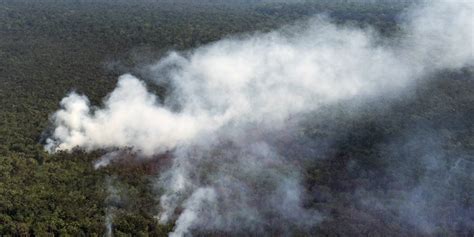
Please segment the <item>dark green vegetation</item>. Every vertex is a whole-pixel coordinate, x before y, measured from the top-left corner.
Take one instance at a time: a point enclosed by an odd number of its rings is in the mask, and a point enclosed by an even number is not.
[[[170,49],[184,50],[234,34],[256,31],[266,31],[319,12],[327,12],[343,24],[372,24],[384,34],[393,35],[397,33],[396,15],[404,5],[307,3],[303,4],[241,4],[167,2],[158,4],[150,1],[0,1],[0,235],[97,235],[104,235],[107,190],[105,183],[110,176],[118,184],[119,190],[127,199],[118,205],[115,212],[114,231],[117,236],[121,234],[164,236],[173,226],[160,226],[153,217],[156,212],[157,201],[148,187],[155,175],[142,164],[127,164],[126,170],[119,164],[96,172],[91,165],[102,153],[85,153],[80,151],[50,155],[45,153],[41,144],[43,133],[48,126],[48,116],[58,108],[58,102],[72,89],[88,95],[93,104],[100,104],[101,99],[114,87],[117,76],[124,72],[140,73],[139,67],[154,61]],[[433,146],[442,148],[446,156],[461,151],[467,162],[473,162],[474,142],[473,111],[474,93],[473,70],[466,69],[462,72],[446,72],[430,83],[413,92],[408,100],[385,107],[373,107],[357,114],[355,119],[339,120],[334,127],[325,127],[317,123],[305,132],[315,137],[331,136],[336,133],[342,134],[323,155],[328,158],[311,165],[305,176],[308,190],[318,190],[318,194],[306,204],[332,216],[321,224],[315,232],[322,235],[420,235],[411,222],[397,212],[388,214],[371,203],[354,202],[354,197],[370,196],[389,205],[404,199],[405,189],[415,186],[426,179],[433,180],[430,186],[448,189],[446,195],[432,202],[433,216],[449,216],[452,223],[436,223],[434,235],[473,236],[473,220],[474,192],[472,175],[458,179],[458,183],[449,185],[437,183],[439,173],[409,159],[417,156],[417,145],[407,148],[404,165],[416,167],[416,172],[404,173],[394,169],[400,162],[379,158],[387,155],[382,147],[392,145],[384,138],[401,136],[406,130],[428,124],[418,141],[429,144],[424,134],[439,133],[440,141]],[[468,214],[462,216],[452,202],[461,203]],[[448,160],[449,166],[458,160]]]

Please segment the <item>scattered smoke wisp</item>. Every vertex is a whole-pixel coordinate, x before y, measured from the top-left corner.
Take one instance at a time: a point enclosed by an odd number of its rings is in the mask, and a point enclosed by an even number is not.
[[[117,207],[121,202],[121,198],[119,192],[115,186],[114,185],[115,181],[113,177],[107,177],[105,187],[106,185],[107,197],[105,201],[106,207],[105,212],[105,230],[106,228],[105,236],[108,237],[112,237],[113,235],[113,222],[115,214]]]
[[[301,183],[301,163],[310,157],[286,156],[280,143],[286,144],[298,139],[296,132],[300,120],[308,116],[317,116],[319,108],[348,100],[372,100],[389,95],[398,95],[430,74],[439,70],[460,68],[473,64],[474,4],[466,2],[431,2],[405,14],[401,38],[394,40],[380,37],[375,30],[336,25],[324,17],[318,17],[300,24],[264,34],[260,33],[245,37],[224,39],[185,53],[173,52],[151,67],[156,83],[168,87],[168,96],[162,101],[147,89],[144,82],[129,74],[120,77],[117,86],[104,101],[101,108],[92,107],[86,96],[72,93],[61,101],[61,109],[53,115],[54,132],[47,142],[46,149],[53,152],[79,147],[86,150],[103,149],[130,149],[143,156],[152,156],[170,152],[173,158],[171,168],[161,173],[156,185],[159,189],[161,211],[157,216],[162,223],[176,221],[176,226],[171,236],[181,236],[197,232],[215,231],[225,233],[290,233],[295,230],[308,230],[317,225],[324,217],[316,211],[304,207],[306,193]],[[97,164],[97,168],[111,162],[108,158]]]

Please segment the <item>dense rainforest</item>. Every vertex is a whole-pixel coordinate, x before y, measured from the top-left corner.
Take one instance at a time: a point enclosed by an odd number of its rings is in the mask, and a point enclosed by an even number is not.
[[[144,69],[171,50],[185,51],[224,38],[256,32],[265,32],[323,13],[337,24],[373,28],[385,37],[399,37],[398,14],[410,4],[404,2],[302,1],[287,4],[282,1],[105,1],[0,0],[0,236],[101,236],[108,231],[105,224],[107,208],[114,208],[113,234],[117,236],[165,236],[174,228],[173,224],[159,224],[155,217],[158,199],[149,187],[159,171],[147,160],[123,161],[95,171],[93,164],[105,152],[100,150],[91,152],[80,150],[50,154],[44,150],[44,139],[50,131],[50,116],[58,107],[59,101],[70,91],[87,94],[93,105],[100,105],[102,100],[114,87],[118,76],[128,72],[145,79],[149,76]],[[310,119],[302,133],[315,140],[327,137],[336,137],[324,153],[307,154],[317,156],[305,165],[304,188],[318,192],[306,198],[305,205],[316,209],[328,217],[308,233],[300,233],[301,236],[474,236],[474,84],[472,67],[458,71],[447,71],[429,75],[434,78],[409,92],[408,99],[395,99],[386,105],[368,104],[351,115],[351,106],[328,107],[327,117]],[[420,194],[429,200],[419,204],[430,211],[419,216],[443,217],[428,220],[429,232],[424,232],[403,211],[383,207],[395,205],[407,197],[409,187],[420,186]],[[426,164],[425,154],[438,149],[443,164],[434,168]],[[111,200],[107,183],[113,183],[122,200]],[[387,138],[398,137],[415,130],[410,142],[394,141]],[[166,95],[166,88],[150,84],[149,89],[162,97]],[[329,119],[335,121],[330,126],[323,123]],[[452,183],[444,182],[454,176]],[[214,233],[200,233],[206,236]]]

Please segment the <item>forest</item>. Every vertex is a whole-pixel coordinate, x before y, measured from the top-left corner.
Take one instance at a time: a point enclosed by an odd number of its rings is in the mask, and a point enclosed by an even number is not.
[[[244,0],[232,1],[96,0],[0,0],[0,236],[166,236],[176,228],[174,221],[162,223],[155,217],[160,210],[159,188],[152,188],[162,170],[160,160],[167,158],[142,159],[128,151],[123,151],[122,158],[103,168],[95,169],[93,164],[110,151],[106,148],[89,150],[79,148],[51,153],[44,148],[53,130],[52,117],[63,97],[72,92],[87,95],[92,106],[100,107],[114,88],[120,75],[130,73],[144,80],[148,91],[164,100],[171,90],[164,85],[150,83],[153,79],[147,68],[172,51],[185,52],[227,38],[246,37],[257,32],[262,34],[323,14],[335,25],[343,27],[370,28],[383,39],[403,37],[400,22],[401,13],[412,5],[412,1],[270,1]],[[295,164],[301,172],[301,185],[304,190],[303,207],[317,211],[323,217],[318,224],[307,228],[294,224],[284,231],[271,225],[281,221],[277,217],[265,223],[260,231],[265,236],[474,236],[474,69],[472,65],[456,70],[443,70],[431,73],[403,96],[394,95],[389,101],[365,101],[357,106],[345,100],[335,106],[322,106],[319,116],[304,116],[304,126],[290,136],[304,136],[304,141],[281,145],[278,152],[286,156],[304,156]],[[255,236],[245,230],[234,231],[233,226],[228,229],[194,229],[192,236]],[[316,147],[325,152],[314,152],[306,147]],[[106,218],[113,212],[113,224]]]

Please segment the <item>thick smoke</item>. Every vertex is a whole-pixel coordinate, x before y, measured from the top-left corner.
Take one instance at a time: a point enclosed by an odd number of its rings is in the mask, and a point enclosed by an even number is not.
[[[161,211],[157,216],[162,223],[177,221],[173,236],[207,232],[224,233],[290,233],[296,230],[309,230],[322,220],[323,216],[316,211],[304,207],[306,193],[301,185],[300,170],[307,158],[304,151],[294,153],[283,146],[297,142],[300,120],[311,116],[318,116],[319,108],[350,100],[362,101],[401,95],[405,89],[415,85],[428,75],[439,70],[460,68],[473,63],[474,4],[466,2],[436,2],[405,14],[401,37],[395,40],[381,37],[373,30],[339,26],[322,17],[272,32],[222,40],[186,53],[171,53],[152,67],[155,82],[168,88],[168,94],[164,102],[147,90],[144,82],[129,74],[120,77],[116,89],[105,99],[102,108],[92,108],[86,96],[71,93],[61,101],[61,108],[52,118],[55,129],[45,148],[52,152],[80,147],[87,150],[124,148],[149,157],[167,152],[173,154],[173,162],[170,168],[162,173],[156,185],[159,191]],[[317,149],[317,145],[303,150]]]

